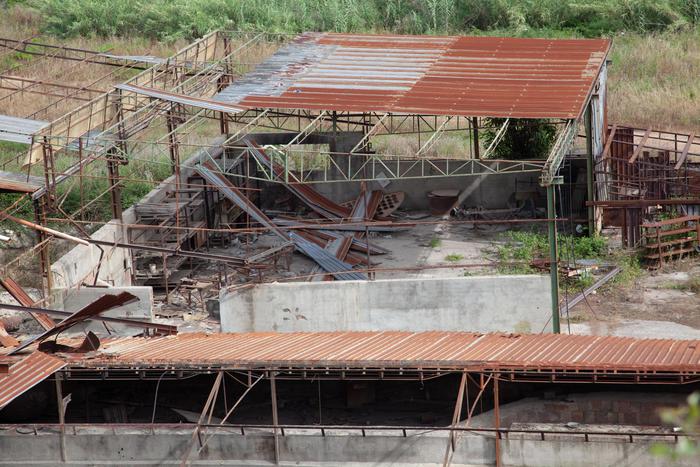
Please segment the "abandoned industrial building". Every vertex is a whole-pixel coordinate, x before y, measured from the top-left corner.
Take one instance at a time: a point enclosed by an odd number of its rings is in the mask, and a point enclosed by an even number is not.
[[[168,57],[122,55],[14,39],[0,39],[0,54],[21,52],[60,66],[101,69],[102,79],[82,86],[29,78],[8,69],[0,72],[0,102],[14,102],[25,114],[0,115],[0,140],[21,144],[15,158],[0,161],[0,190],[17,200],[1,216],[35,235],[33,246],[0,267],[0,284],[7,293],[0,304],[0,445],[3,465],[503,465],[664,465],[649,451],[653,443],[672,446],[693,434],[663,423],[658,410],[679,405],[700,386],[700,340],[590,335],[569,332],[568,311],[618,274],[621,268],[600,263],[593,285],[570,295],[559,281],[583,268],[581,258],[561,259],[562,233],[595,237],[604,229],[615,231],[623,248],[644,247],[650,268],[699,253],[700,143],[694,135],[635,128],[608,120],[606,86],[611,42],[606,39],[540,39],[304,33],[297,36],[215,31]],[[468,245],[487,245],[505,228],[535,225],[548,233],[547,259],[531,266],[537,274],[516,273],[525,261],[513,257],[485,260]],[[554,141],[540,157],[504,157],[503,143],[510,128],[547,125]],[[127,180],[147,189],[128,192]]]

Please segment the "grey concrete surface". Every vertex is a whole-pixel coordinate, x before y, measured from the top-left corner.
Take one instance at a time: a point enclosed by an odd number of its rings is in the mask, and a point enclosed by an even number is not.
[[[61,436],[59,430],[40,429],[36,432],[29,426],[0,431],[0,450],[3,454],[2,465],[63,465],[67,466],[90,465],[134,465],[147,466],[180,464],[185,448],[192,438],[192,430],[187,428],[157,428],[152,429],[117,427],[67,429],[64,439],[64,462],[61,461]],[[365,438],[359,434],[334,430],[321,437],[318,430],[285,430],[285,436],[279,436],[279,465],[328,467],[339,465],[361,467],[405,467],[442,465],[447,443],[447,432],[430,432],[428,428],[423,432],[410,432],[404,438],[399,431],[369,434]],[[510,467],[616,466],[654,467],[668,465],[670,460],[652,456],[649,451],[652,442],[661,442],[657,439],[631,443],[623,436],[602,439],[593,435],[588,443],[576,435],[550,435],[551,439],[541,440],[538,434],[511,435],[500,442],[502,465]],[[271,433],[260,430],[247,430],[245,435],[234,429],[219,429],[206,433],[212,436],[204,449],[199,453],[197,444],[192,451],[189,465],[232,465],[265,466],[274,465],[274,438]],[[466,432],[457,439],[451,467],[464,467],[480,465],[495,465],[495,442],[492,437]],[[673,464],[681,466],[695,465],[692,461]]]
[[[220,301],[221,328],[223,332],[368,331],[426,331],[431,330],[493,332],[538,332],[550,329],[550,284],[548,276],[532,275],[488,276],[392,279],[369,281],[304,282],[262,284],[232,292],[221,290]]]

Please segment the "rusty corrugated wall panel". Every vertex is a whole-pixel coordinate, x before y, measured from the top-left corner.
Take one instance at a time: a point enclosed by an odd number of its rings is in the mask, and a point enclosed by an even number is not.
[[[36,351],[22,360],[12,365],[9,369],[9,373],[0,377],[0,410],[17,397],[47,378],[66,365],[65,361],[38,351]]]

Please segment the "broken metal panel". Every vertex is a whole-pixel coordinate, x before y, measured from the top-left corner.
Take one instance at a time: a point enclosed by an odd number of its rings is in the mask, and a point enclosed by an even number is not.
[[[19,345],[19,341],[15,338],[13,336],[9,335],[2,320],[0,320],[0,345],[4,347],[13,347]]]
[[[0,377],[0,410],[7,405],[13,400],[44,380],[48,378],[57,371],[66,366],[66,361],[38,351],[36,351],[27,357],[11,366],[8,374]]]
[[[33,134],[49,124],[49,122],[37,120],[15,117],[7,115],[0,115],[0,141],[29,144],[32,142],[32,134]]]
[[[71,315],[59,323],[52,329],[50,329],[41,334],[26,340],[18,347],[13,350],[10,355],[17,353],[35,342],[41,342],[50,337],[58,334],[72,327],[81,322],[110,309],[128,304],[139,299],[137,297],[127,292],[123,292],[117,295],[108,294],[101,297]]]
[[[205,180],[217,189],[259,223],[286,241],[290,240],[294,242],[296,248],[314,260],[326,271],[330,273],[337,273],[336,278],[340,280],[365,280],[366,276],[360,273],[352,272],[344,273],[344,271],[351,271],[352,267],[346,263],[340,261],[331,254],[323,249],[293,232],[288,235],[272,221],[230,182],[218,174],[213,173],[205,166],[199,165],[194,168]]]
[[[319,214],[329,219],[344,218],[350,215],[350,209],[341,206],[317,192],[316,190],[305,184],[298,184],[293,182],[285,183],[285,187],[295,195],[310,208]],[[250,152],[253,156],[262,166],[270,169],[278,177],[283,178],[285,170],[269,156],[266,153],[264,149],[255,142],[246,137],[244,141]]]
[[[214,102],[213,101],[167,91],[126,84],[114,86],[120,90],[134,93],[165,101],[196,107],[219,112],[232,113],[238,113],[244,111],[244,109],[230,104]]]

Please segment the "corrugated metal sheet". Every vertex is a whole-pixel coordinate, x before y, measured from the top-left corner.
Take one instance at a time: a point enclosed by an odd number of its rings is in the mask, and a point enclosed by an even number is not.
[[[11,172],[0,170],[0,190],[3,191],[10,192],[31,193],[43,186],[44,182],[42,178],[35,176],[28,176],[27,174],[21,173]]]
[[[284,240],[291,240],[297,249],[314,260],[327,272],[334,273],[346,271],[351,272],[335,275],[336,280],[367,280],[366,274],[351,271],[353,267],[337,259],[330,253],[292,232],[287,234],[272,221],[230,182],[222,176],[210,171],[206,166],[198,165],[193,168],[207,181],[259,223],[267,227],[274,233]]]
[[[243,111],[243,108],[226,103],[213,101],[184,95],[161,90],[132,85],[120,84],[114,87],[118,89],[143,95],[171,102],[203,108],[215,111],[230,113],[237,113]]]
[[[455,37],[329,34],[325,33],[307,33],[299,36],[262,63],[252,72],[245,75],[213,97],[215,101],[250,108],[268,108],[407,113],[523,118],[578,118],[581,113],[610,48],[610,41],[606,39],[582,40],[482,37]]]
[[[118,55],[105,53],[101,53],[100,56],[113,59],[119,60],[136,62],[154,64],[163,64],[167,62],[167,59],[153,56],[129,55]]]
[[[8,374],[0,377],[0,409],[4,407],[17,397],[47,378],[66,365],[65,361],[38,351],[36,351],[27,357],[11,366]]]
[[[0,141],[14,142],[17,143],[30,144],[32,135],[48,124],[48,122],[44,121],[14,117],[7,115],[0,115]]]
[[[144,368],[166,364],[175,368],[212,365],[249,366],[278,366],[378,368],[493,368],[533,370],[542,369],[623,371],[627,370],[685,372],[700,373],[700,340],[647,339],[547,334],[522,335],[451,332],[336,332],[332,333],[254,333],[232,334],[183,334],[159,338],[131,338],[108,342],[92,357],[71,361],[70,367],[108,367],[138,366]]]

